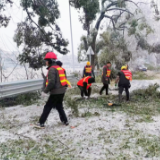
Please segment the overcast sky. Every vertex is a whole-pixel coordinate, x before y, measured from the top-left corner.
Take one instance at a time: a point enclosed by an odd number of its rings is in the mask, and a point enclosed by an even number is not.
[[[17,27],[17,23],[22,21],[22,19],[23,21],[25,16],[25,12],[23,12],[19,6],[19,0],[14,0],[14,4],[12,8],[8,8],[6,12],[11,18],[10,22],[7,28],[0,28],[0,49],[2,49],[6,51],[17,51],[17,47],[13,40],[14,31],[15,31]],[[60,18],[58,21],[58,23],[62,31],[63,37],[69,40],[70,45],[69,43],[68,49],[70,50],[70,55],[71,53],[71,41],[70,30],[69,11],[69,5],[68,0],[58,0],[59,6],[59,7],[61,14]],[[73,8],[71,8],[72,16],[72,26],[73,30],[74,48],[74,54],[77,55],[77,49],[80,42],[80,38],[83,34],[87,34],[86,33],[82,28],[82,24],[79,21],[78,15],[77,11]],[[102,21],[104,22],[101,24],[101,28],[103,25],[105,28],[106,24],[106,21]],[[143,0],[143,2],[147,2],[149,3],[152,1],[150,0]],[[155,0],[159,5],[160,7],[160,0]],[[139,0],[134,0],[134,2],[137,2],[141,0]]]
[[[11,16],[11,19],[7,28],[0,28],[0,49],[2,49],[6,51],[15,51],[17,50],[17,46],[13,41],[14,30],[15,31],[17,27],[17,23],[22,21],[23,19],[24,21],[25,14],[20,8],[18,4],[19,4],[19,0],[14,0],[14,4],[12,8],[8,8],[6,12],[7,12],[7,14]],[[60,12],[61,14],[60,18],[58,21],[58,23],[62,31],[63,37],[69,40],[69,43],[71,44],[70,27],[69,14],[69,5],[68,0],[58,0]],[[79,42],[81,35],[86,33],[82,30],[82,26],[81,24],[78,20],[78,14],[76,10],[72,8],[71,10],[72,16],[73,37],[74,41],[74,52],[76,56],[77,54],[77,50],[80,40]],[[71,53],[71,45],[70,45],[69,44],[68,48],[70,51]]]

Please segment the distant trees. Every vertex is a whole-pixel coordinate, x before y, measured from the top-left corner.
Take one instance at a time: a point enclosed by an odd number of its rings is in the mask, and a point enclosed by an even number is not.
[[[128,16],[129,17],[133,15],[127,8],[127,5],[133,4],[136,6],[138,5],[131,0],[113,0],[115,1],[109,0],[99,0],[101,1],[95,0],[70,0],[70,4],[78,10],[82,9],[83,11],[83,15],[80,15],[80,22],[82,23],[83,27],[83,29],[87,31],[87,35],[85,39],[85,40],[88,44],[89,47],[90,45],[95,53],[95,54],[92,58],[91,62],[93,66],[97,65],[98,63],[96,48],[96,47],[98,32],[100,29],[102,25],[102,21],[105,19],[109,19],[111,22],[114,30],[117,30],[122,31],[126,28],[125,24],[121,23],[122,24],[117,25],[118,20],[126,13]],[[94,21],[95,21],[95,24],[93,28],[91,27]],[[98,15],[98,17],[96,20],[96,16]]]

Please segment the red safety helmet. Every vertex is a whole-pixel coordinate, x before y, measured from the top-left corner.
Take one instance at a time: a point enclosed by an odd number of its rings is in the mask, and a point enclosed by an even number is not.
[[[47,59],[57,59],[57,58],[56,54],[52,52],[48,52],[45,57],[44,59],[46,60]]]

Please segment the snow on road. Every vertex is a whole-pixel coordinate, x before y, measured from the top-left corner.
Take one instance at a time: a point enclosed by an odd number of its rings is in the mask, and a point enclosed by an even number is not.
[[[129,89],[130,91],[130,93],[134,91],[134,90],[141,89],[145,89],[151,85],[158,84],[160,87],[160,79],[156,79],[158,80],[133,80],[131,83],[131,88]],[[115,95],[119,94],[118,93],[118,91],[113,90],[116,88],[114,86],[110,86],[110,92]],[[98,86],[102,86],[100,83]],[[160,88],[158,88],[158,91],[160,91]]]

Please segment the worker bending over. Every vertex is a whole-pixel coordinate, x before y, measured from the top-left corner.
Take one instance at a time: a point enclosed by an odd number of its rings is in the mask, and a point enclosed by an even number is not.
[[[111,64],[112,63],[108,62],[107,63],[103,68],[102,76],[102,80],[103,86],[100,91],[100,95],[102,95],[103,90],[106,90],[106,95],[108,95],[108,91],[110,82],[111,71],[110,66],[111,68]]]
[[[91,76],[95,78],[95,75],[92,67],[89,61],[88,61],[85,67],[84,66],[83,74],[82,78],[89,76]]]
[[[94,78],[90,76],[83,78],[82,79],[78,81],[77,85],[81,91],[81,96],[83,99],[85,93],[85,96],[89,96],[87,97],[90,98],[91,92],[91,87],[92,83],[96,82],[95,81],[95,78]]]
[[[116,83],[115,81],[116,85],[118,82],[119,92],[119,102],[122,102],[122,94],[124,89],[125,89],[126,95],[126,100],[129,101],[129,88],[131,87],[130,82],[132,79],[132,75],[131,70],[130,72],[127,68],[129,67],[125,66],[123,66],[122,65],[121,70],[118,74],[116,79]]]

